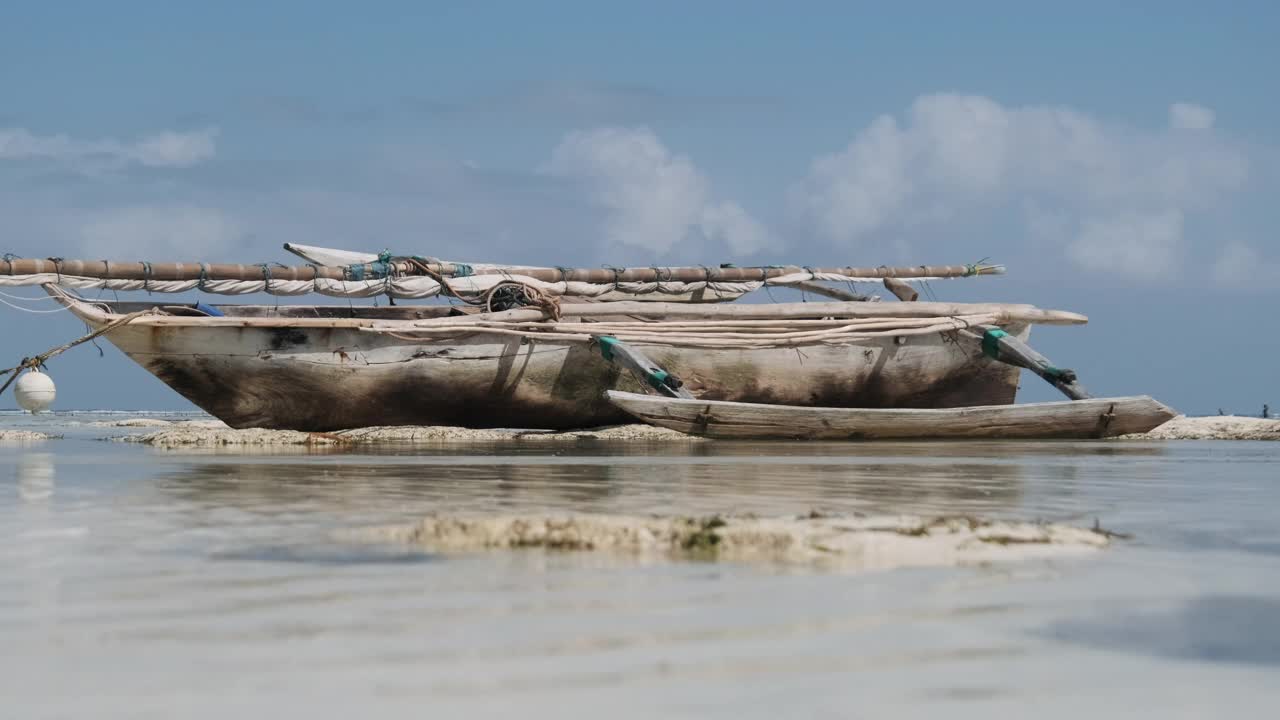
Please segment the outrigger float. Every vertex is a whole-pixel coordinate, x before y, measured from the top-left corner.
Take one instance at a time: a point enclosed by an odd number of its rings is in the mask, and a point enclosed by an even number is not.
[[[1071,371],[1057,367],[1026,345],[1032,324],[1073,325],[1088,322],[1083,315],[1019,304],[919,302],[912,282],[1001,274],[1002,266],[982,265],[856,268],[766,267],[578,269],[467,263],[287,245],[307,266],[158,263],[6,258],[0,261],[0,287],[38,286],[185,398],[231,426],[323,431],[390,424],[575,429],[636,420],[703,436],[733,438],[1082,438],[1146,432],[1176,415],[1151,397],[1092,399]],[[343,298],[390,297],[391,305],[250,305],[101,301],[80,294],[88,290],[294,295],[314,293]],[[1013,405],[1023,367],[1042,377],[1066,394],[1070,402]],[[750,292],[774,285],[824,295],[831,301],[766,304],[732,303]],[[882,284],[899,303],[831,285]],[[457,304],[393,304],[441,296]],[[47,353],[12,370],[13,376],[40,365]]]

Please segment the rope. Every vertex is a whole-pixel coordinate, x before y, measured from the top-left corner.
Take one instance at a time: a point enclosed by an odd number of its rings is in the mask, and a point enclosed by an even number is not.
[[[121,317],[108,323],[101,328],[63,345],[51,349],[34,357],[24,358],[18,365],[0,372],[0,377],[13,373],[0,389],[0,395],[11,385],[24,370],[43,367],[46,361],[66,351],[84,343],[91,341],[131,322],[143,316],[158,314],[155,308],[147,308]]]
[[[3,291],[0,291],[0,295],[13,299],[31,302],[37,302],[51,300],[56,300],[56,298],[52,296],[29,297],[7,293]]]
[[[2,304],[20,311],[35,314],[49,314],[61,312],[67,310],[65,306],[50,310],[42,310],[32,309],[11,303],[6,300],[0,299],[0,304]],[[22,298],[19,296],[13,296],[6,293],[0,293],[9,297],[13,297],[26,300],[37,301],[47,298]]]
[[[268,263],[261,263],[257,266],[261,268],[264,281],[264,291],[268,294],[272,294],[271,282],[272,280],[272,274],[270,266]]]
[[[694,323],[641,323],[644,327],[625,327],[628,323],[581,324],[477,322],[473,324],[441,324],[434,327],[420,326],[405,332],[381,328],[359,328],[364,332],[380,333],[404,341],[426,344],[457,336],[476,334],[500,335],[570,342],[589,342],[605,333],[623,341],[662,346],[719,349],[794,348],[818,344],[845,345],[861,340],[882,339],[887,337],[916,336],[959,331],[974,325],[994,323],[1001,319],[995,314],[925,318],[891,318],[845,322],[839,326],[796,331],[783,324],[750,332],[751,328],[733,327],[717,327],[715,323],[708,323],[703,327],[688,327]]]
[[[512,281],[497,284],[484,293],[477,304],[483,304],[487,312],[494,313],[493,303],[495,296],[499,296],[499,300],[512,307],[498,308],[502,310],[518,307],[534,306],[539,308],[554,320],[559,321],[561,317],[560,305],[558,299],[553,296],[544,293],[537,288]]]

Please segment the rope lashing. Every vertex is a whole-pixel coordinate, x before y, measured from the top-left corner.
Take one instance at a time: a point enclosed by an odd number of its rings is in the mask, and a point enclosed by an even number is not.
[[[264,292],[271,294],[272,290],[271,288],[272,274],[270,265],[267,263],[261,263],[257,265],[261,269],[264,282]]]
[[[205,284],[208,280],[208,265],[201,261],[199,264],[200,269],[199,276],[197,279],[197,290],[201,292],[206,292]]]
[[[613,274],[613,279],[614,291],[620,291],[620,274],[626,269],[611,265],[605,264],[601,266],[604,269],[610,270]]]
[[[152,293],[149,287],[149,282],[153,275],[153,271],[151,263],[146,261],[139,261],[143,267],[143,288],[148,294]],[[62,281],[60,277],[58,281]]]
[[[371,263],[372,269],[372,274],[375,279],[385,278],[391,274],[393,268],[392,263],[392,254],[386,249],[379,253],[375,262]]]
[[[312,281],[313,285],[312,290],[314,292],[319,292],[318,287],[319,287],[318,282],[320,278],[320,266],[314,263],[307,263],[307,266],[312,268],[313,272],[313,276]]]

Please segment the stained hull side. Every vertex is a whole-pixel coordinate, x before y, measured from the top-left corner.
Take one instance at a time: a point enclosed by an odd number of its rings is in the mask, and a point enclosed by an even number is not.
[[[320,431],[379,425],[455,425],[473,427],[575,428],[627,422],[628,416],[605,399],[604,390],[641,391],[637,383],[587,345],[474,334],[420,344],[348,328],[285,328],[166,326],[124,326],[107,336],[126,354],[199,407],[235,427],[265,427]],[[900,345],[889,338],[844,346],[815,345],[798,349],[712,350],[635,345],[658,363],[682,378],[695,395],[704,399],[806,406],[886,408],[939,408],[1013,403],[1019,371],[989,360],[940,334],[909,337]],[[1027,326],[1010,326],[1006,329],[1025,338]]]

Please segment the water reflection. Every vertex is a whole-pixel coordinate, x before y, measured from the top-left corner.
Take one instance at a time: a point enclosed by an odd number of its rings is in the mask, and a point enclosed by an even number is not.
[[[810,455],[807,447],[771,448],[775,454],[745,455],[739,447],[691,446],[681,453],[668,447],[665,454],[585,454],[550,456],[544,452],[477,455],[440,455],[356,455],[284,462],[260,457],[199,462],[159,479],[156,489],[194,511],[230,507],[265,513],[308,511],[348,513],[394,506],[407,512],[450,511],[572,510],[585,512],[652,513],[754,512],[764,514],[800,513],[815,509],[846,512],[937,513],[1009,513],[1021,504],[1026,473],[1039,463],[1035,457],[1017,461],[964,455],[940,460],[934,454],[888,458],[880,453]],[[806,455],[776,454],[780,450],[806,450]],[[1060,476],[1069,481],[1073,472],[1067,469]]]
[[[1273,666],[1280,665],[1280,599],[1268,597],[1209,595],[1195,598],[1171,608],[1166,607],[1144,612],[1126,613],[1088,620],[1073,620],[1052,625],[1045,633],[1058,640],[1106,649],[1148,654],[1177,659],[1211,662],[1226,662]]]
[[[24,453],[19,456],[16,468],[18,494],[21,499],[30,503],[44,502],[53,496],[55,487],[55,472],[53,454],[41,452],[39,453]]]

